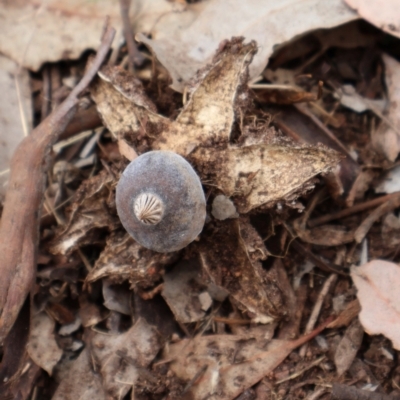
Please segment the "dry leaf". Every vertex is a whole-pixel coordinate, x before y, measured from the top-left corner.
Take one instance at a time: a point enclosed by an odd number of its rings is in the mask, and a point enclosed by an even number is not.
[[[143,319],[139,319],[127,332],[115,335],[105,334],[96,334],[92,341],[92,355],[95,361],[99,366],[99,373],[101,374],[103,387],[109,397],[107,398],[118,399],[123,398],[126,394],[135,384],[138,378],[142,375],[146,368],[154,358],[160,349],[159,336],[155,328],[149,325]]]
[[[2,26],[0,37],[0,51],[16,61],[21,65],[33,70],[37,71],[44,62],[55,62],[66,58],[75,59],[79,57],[83,51],[89,48],[95,49],[98,45],[98,39],[103,27],[105,16],[110,15],[113,25],[118,26],[119,8],[117,3],[104,0],[94,2],[88,1],[73,0],[68,2],[57,0],[47,0],[16,2],[1,0],[0,15]]]
[[[73,363],[65,378],[59,384],[51,400],[77,400],[75,399],[84,400],[106,400],[106,394],[103,388],[100,375],[94,371],[89,350],[85,348]]]
[[[254,85],[251,86],[252,89],[263,89],[257,93],[257,99],[268,104],[274,104],[287,105],[304,102],[318,101],[318,94],[316,93],[307,92],[295,86],[283,85],[275,85],[261,84],[260,86]]]
[[[138,39],[151,47],[158,59],[169,72],[173,80],[172,88],[180,92],[194,75],[196,71],[208,63],[221,42],[234,36],[243,36],[247,41],[256,40],[260,46],[259,51],[250,69],[250,77],[253,78],[259,75],[265,67],[275,47],[284,44],[293,38],[319,28],[328,28],[348,22],[356,18],[356,14],[340,0],[335,0],[328,2],[322,2],[318,0],[306,0],[299,2],[294,0],[276,1],[265,1],[253,0],[244,2],[239,0],[227,0],[222,2],[217,0],[212,0],[205,2],[188,4],[186,10],[178,14],[171,13],[167,14],[156,23],[151,31],[151,40],[142,35],[137,35]]]
[[[28,353],[29,355],[36,364],[42,368],[50,375],[52,375],[53,369],[61,358],[63,351],[59,348],[55,339],[54,331],[55,329],[55,321],[48,316],[45,312],[42,312],[37,314],[33,317],[31,334],[27,345]]]
[[[385,54],[382,56],[385,66],[385,81],[388,93],[389,103],[389,108],[388,113],[375,133],[373,133],[372,142],[375,148],[380,151],[391,161],[395,161],[400,151],[400,63],[395,59]]]
[[[0,19],[2,23],[2,28],[0,32],[0,52],[10,57],[24,67],[37,71],[44,62],[56,62],[67,59],[77,59],[84,50],[97,48],[99,37],[102,31],[106,17],[110,17],[110,25],[117,27],[121,26],[119,2],[106,0],[87,1],[77,0],[33,0],[12,2],[5,0],[0,0]],[[185,7],[163,0],[133,0],[131,6],[132,26],[134,31],[149,32],[157,20],[166,13],[177,11]]]
[[[379,0],[370,0],[366,1],[360,0],[344,0],[349,6],[357,11],[360,16],[384,31],[400,38],[400,25],[398,17],[400,13],[400,6],[398,0],[386,0],[383,2]]]
[[[198,336],[192,339],[186,339],[170,345],[165,351],[164,358],[168,360],[173,360],[170,365],[171,370],[181,379],[185,381],[190,381],[194,379],[193,383],[185,394],[187,399],[200,400],[210,399],[219,400],[230,400],[235,398],[245,390],[255,384],[272,371],[296,348],[305,343],[320,332],[323,328],[319,328],[310,334],[293,341],[279,340],[260,340],[260,336],[253,337],[251,332],[247,335],[224,335]]]
[[[344,335],[337,347],[334,356],[334,360],[338,375],[339,376],[343,375],[350,367],[358,351],[361,346],[363,337],[363,329],[357,317],[346,330]]]
[[[358,267],[352,267],[351,274],[354,283],[358,290],[357,296],[361,305],[361,312],[359,316],[360,321],[367,333],[372,335],[377,334],[383,334],[391,340],[395,349],[400,350],[400,267],[396,264],[381,260],[375,260]]]
[[[346,327],[353,321],[355,317],[357,317],[361,309],[358,299],[355,299],[347,304],[346,306],[340,313],[335,320],[331,322],[328,326],[329,329],[332,329],[341,327],[346,326]]]
[[[162,295],[173,313],[177,321],[181,323],[189,323],[198,321],[204,318],[205,314],[201,300],[201,295],[208,294],[207,287],[201,280],[201,266],[197,260],[191,260],[187,261],[183,260],[173,267],[174,268],[163,276],[164,281]],[[212,301],[211,296],[207,297]]]

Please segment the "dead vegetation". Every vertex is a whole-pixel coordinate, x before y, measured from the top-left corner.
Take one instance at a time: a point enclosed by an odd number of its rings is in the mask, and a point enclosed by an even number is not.
[[[141,1],[120,1],[123,25],[110,3],[102,13],[96,4],[77,6],[77,12],[53,3],[36,16],[44,25],[29,43],[32,48],[54,41],[41,55],[28,51],[19,59],[18,46],[0,45],[0,50],[23,66],[40,72],[30,74],[35,128],[20,144],[11,163],[0,228],[1,277],[0,284],[0,399],[354,399],[400,399],[400,370],[397,353],[400,348],[399,187],[400,117],[397,105],[400,88],[398,31],[383,5],[381,14],[360,7],[360,13],[387,33],[360,19],[343,1],[287,4],[276,15],[273,3],[252,1],[250,7],[236,1],[160,2],[140,7]],[[198,238],[179,252],[158,253],[140,246],[123,228],[116,211],[115,188],[128,162],[151,150],[171,150],[186,158],[200,177],[207,200],[207,222]],[[67,51],[74,58],[92,44],[48,38],[56,23],[45,24],[46,18],[58,18],[94,35],[95,17],[108,11],[114,26],[124,26],[125,42],[111,45],[115,31],[106,27],[96,56],[83,55],[79,61],[59,62]],[[7,18],[31,14],[35,7],[29,2],[23,5],[6,4],[0,13]],[[290,27],[294,13],[305,19]],[[133,42],[131,30],[148,34],[135,35],[142,44]],[[206,40],[208,27],[219,33]],[[214,19],[226,14],[217,30]],[[15,29],[10,26],[4,38]]]

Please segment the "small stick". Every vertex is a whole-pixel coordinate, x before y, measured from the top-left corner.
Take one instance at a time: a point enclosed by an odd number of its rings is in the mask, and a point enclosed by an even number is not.
[[[321,396],[327,392],[327,388],[325,387],[318,387],[314,392],[307,396],[305,400],[316,400],[321,397]]]
[[[129,18],[129,11],[131,3],[131,0],[120,0],[120,5],[121,17],[123,25],[123,29],[124,35],[128,50],[129,60],[129,70],[132,71],[134,70],[134,66],[139,66],[143,64],[144,59],[138,50],[135,42]]]
[[[181,393],[182,395],[189,391],[189,390],[205,373],[207,371],[208,365],[203,365],[200,369],[194,376],[187,384]]]
[[[382,204],[366,217],[359,227],[356,230],[354,234],[355,241],[360,244],[374,223],[380,218],[396,208],[400,206],[400,193],[397,193],[397,195],[386,202]]]
[[[309,260],[322,270],[326,272],[335,273],[344,276],[348,276],[348,274],[343,272],[336,268],[335,268],[325,261],[314,254],[300,243],[298,240],[293,240],[290,244],[292,248],[304,257]]]
[[[399,196],[400,192],[397,192],[387,195],[359,204],[353,206],[343,210],[338,211],[338,212],[321,216],[308,221],[308,226],[312,228],[313,227],[335,220],[347,217],[352,215],[369,209],[378,206],[395,197]]]
[[[326,280],[319,294],[316,302],[313,309],[308,322],[306,326],[304,334],[306,335],[312,331],[316,323],[322,307],[323,302],[326,296],[327,295],[332,284],[337,278],[337,274],[331,274]],[[304,357],[307,349],[306,343],[299,351],[300,356]]]
[[[326,357],[327,356],[322,356],[310,363],[308,363],[308,365],[296,371],[292,374],[286,377],[275,382],[275,385],[281,384],[282,383],[296,378],[300,376],[305,372],[321,363]]]

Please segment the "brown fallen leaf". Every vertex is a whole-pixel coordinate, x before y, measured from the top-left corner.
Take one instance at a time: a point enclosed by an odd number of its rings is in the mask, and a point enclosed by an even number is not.
[[[309,334],[295,340],[256,340],[250,335],[221,335],[199,336],[193,339],[185,339],[170,345],[164,353],[163,358],[172,361],[170,365],[171,370],[181,379],[191,383],[187,386],[187,390],[182,398],[197,400],[213,399],[218,400],[229,400],[233,399],[255,384],[272,371],[295,349],[311,339],[324,329],[324,324]]]
[[[310,229],[302,229],[294,224],[296,235],[304,242],[316,245],[325,246],[337,246],[348,243],[352,242],[354,239],[354,231],[347,231],[343,226],[333,225],[323,225],[318,227],[314,227]]]
[[[163,289],[161,293],[174,315],[176,320],[181,323],[189,323],[199,321],[203,319],[207,310],[212,304],[212,299],[207,290],[207,286],[201,281],[201,264],[196,260],[184,260],[175,265],[171,271],[166,272],[163,278],[164,280]],[[202,303],[202,296],[204,299]]]
[[[284,2],[250,0],[245,2],[238,0],[226,0],[222,2],[214,0],[202,3],[188,4],[185,10],[180,13],[169,13],[158,20],[150,31],[152,39],[148,39],[143,35],[137,35],[137,39],[150,46],[154,53],[170,74],[173,80],[172,88],[181,92],[196,72],[210,61],[221,41],[234,36],[243,36],[248,40],[256,40],[260,45],[259,51],[250,70],[250,77],[254,78],[261,74],[277,44],[282,45],[297,36],[318,28],[328,28],[348,22],[356,18],[356,14],[340,0],[335,0],[328,3],[322,3],[317,0],[307,0],[306,3],[288,0]],[[296,15],[296,23],[293,23],[293,15]]]
[[[337,346],[335,351],[334,360],[338,375],[339,376],[343,375],[350,367],[358,351],[361,346],[363,337],[363,329],[357,317],[346,330],[343,337]]]
[[[112,23],[118,26],[119,6],[103,0],[94,3],[90,2],[83,3],[79,1],[61,2],[57,0],[45,1],[31,1],[12,3],[2,0],[0,10],[0,17],[3,22],[0,38],[0,51],[27,68],[37,71],[44,62],[55,62],[67,56],[71,59],[77,59],[84,50],[97,47],[99,33],[102,29],[105,18],[108,14],[112,18]],[[16,24],[12,21],[23,21],[23,24]]]
[[[124,333],[115,335],[97,333],[92,340],[92,355],[93,359],[99,367],[99,372],[102,377],[102,385],[107,394],[108,398],[117,399],[123,398],[126,394],[135,384],[139,377],[147,378],[145,374],[150,374],[146,368],[157,354],[161,347],[159,337],[155,327],[151,326],[143,319],[139,319],[129,330]]]
[[[51,400],[74,400],[78,399],[83,400],[103,400],[107,399],[105,390],[102,385],[101,377],[93,368],[92,360],[90,352],[88,348],[85,348],[74,362],[65,377],[59,384]]]
[[[53,0],[31,0],[19,2],[12,2],[0,0],[0,18],[2,22],[2,28],[0,32],[0,51],[23,66],[36,71],[40,69],[42,63],[70,59],[78,59],[83,51],[96,48],[98,44],[98,36],[102,29],[105,18],[110,17],[110,23],[120,30],[121,26],[119,2],[106,0],[89,1],[71,0],[67,1]],[[178,7],[175,2],[171,3],[161,0],[154,0],[150,2],[141,0],[134,0],[131,5],[130,14],[134,31],[149,32],[156,21],[166,13],[177,11],[185,7]],[[14,22],[21,21],[20,25]]]
[[[269,104],[273,104],[288,105],[296,103],[305,102],[317,101],[319,97],[319,93],[315,93],[307,92],[295,86],[286,85],[262,84],[258,85],[256,84],[251,86],[252,89],[258,89],[256,95],[258,100],[262,101]]]
[[[44,311],[35,315],[32,321],[32,328],[30,337],[27,346],[28,354],[36,364],[45,370],[50,375],[52,375],[53,369],[61,358],[63,352],[57,344],[54,333],[55,325],[55,321],[48,316]]]
[[[354,283],[358,290],[357,296],[361,305],[361,310],[359,317],[361,323],[367,333],[372,335],[379,334],[383,334],[391,340],[395,349],[400,350],[400,294],[399,290],[400,284],[400,267],[396,264],[381,260],[375,260],[358,267],[352,267],[351,274]]]

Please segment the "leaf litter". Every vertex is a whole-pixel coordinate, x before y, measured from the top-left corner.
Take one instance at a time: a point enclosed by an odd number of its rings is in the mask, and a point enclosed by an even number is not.
[[[398,348],[396,306],[396,279],[398,235],[398,193],[377,197],[379,183],[387,170],[395,167],[394,159],[378,153],[374,136],[386,141],[376,129],[377,119],[382,119],[380,128],[395,125],[395,107],[387,117],[375,105],[386,96],[392,106],[396,95],[379,84],[386,56],[375,49],[371,60],[371,45],[382,46],[380,32],[355,22],[326,32],[317,31],[278,48],[272,56],[269,69],[257,78],[259,82],[247,84],[262,48],[250,39],[223,37],[197,68],[184,81],[182,97],[168,87],[176,72],[166,66],[157,50],[151,64],[135,69],[110,64],[102,67],[89,90],[106,129],[86,134],[67,147],[59,146],[54,176],[50,171],[45,200],[46,214],[41,221],[37,282],[33,289],[34,309],[26,355],[21,344],[25,325],[18,318],[4,344],[0,374],[6,392],[60,399],[90,398],[189,399],[278,398],[329,398],[333,382],[332,396],[367,393],[365,388],[397,396],[400,376],[395,355]],[[198,172],[206,192],[208,217],[202,234],[181,252],[159,254],[142,247],[123,231],[115,209],[115,186],[128,160],[154,149],[172,150],[184,156]],[[361,100],[374,106],[347,110],[336,94],[349,83]],[[287,93],[287,88],[267,89],[276,70],[285,75],[300,96]],[[202,12],[205,3],[173,5],[186,19],[188,11]],[[336,21],[350,21],[355,14],[346,10]],[[376,260],[360,267],[350,267],[366,258]],[[11,363],[11,350],[19,345],[20,353]],[[298,34],[313,29],[305,22]],[[79,160],[91,153],[86,167]],[[394,263],[376,261],[383,258],[394,259]],[[309,103],[292,107],[299,99]],[[286,100],[279,105],[272,96]],[[175,21],[179,14],[166,17]],[[152,46],[159,39],[153,35]]]

